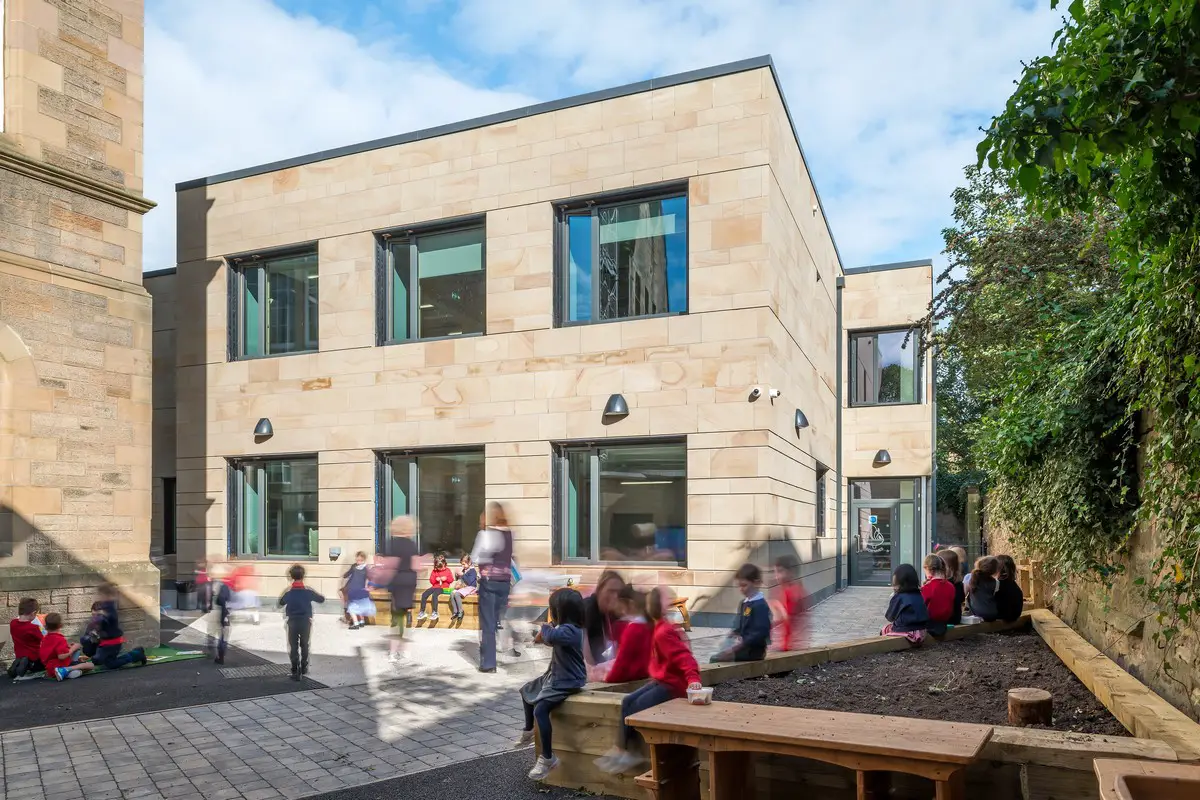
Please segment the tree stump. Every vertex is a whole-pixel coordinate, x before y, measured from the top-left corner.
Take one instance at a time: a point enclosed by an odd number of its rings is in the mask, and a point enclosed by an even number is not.
[[[1034,688],[1016,688],[1008,690],[1008,720],[1010,725],[1022,727],[1034,724],[1050,725],[1052,721],[1052,695],[1047,691]]]

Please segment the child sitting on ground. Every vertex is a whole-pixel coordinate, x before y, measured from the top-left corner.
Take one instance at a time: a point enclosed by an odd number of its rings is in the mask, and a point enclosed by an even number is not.
[[[356,555],[354,564],[343,576],[343,589],[347,603],[346,612],[349,616],[350,620],[349,630],[357,630],[366,626],[366,619],[372,617],[376,611],[370,596],[370,591],[368,587],[367,558],[365,551],[359,551]]]
[[[45,622],[47,631],[46,635],[41,641],[39,652],[40,659],[45,665],[47,676],[60,681],[81,677],[83,673],[91,670],[95,665],[80,656],[81,644],[69,644],[61,632],[62,619],[60,614],[52,612],[46,616]]]
[[[881,630],[881,635],[906,637],[913,645],[919,645],[924,641],[926,628],[929,624],[929,614],[921,593],[919,580],[915,568],[909,564],[902,564],[894,570],[892,581],[893,596],[884,615],[888,622]]]
[[[644,617],[645,595],[629,584],[624,584],[618,592],[618,600],[622,613],[622,619],[625,623],[617,643],[615,658],[589,668],[589,680],[601,682],[616,683],[645,679],[649,673],[649,664],[654,626]]]
[[[796,556],[788,554],[777,559],[774,566],[774,574],[776,585],[773,591],[770,605],[774,626],[771,635],[772,648],[781,651],[789,651],[801,649],[807,645],[806,615],[807,611],[807,599],[799,578],[800,563]]]
[[[421,607],[417,619],[425,620],[427,616],[425,611],[428,600],[432,597],[432,613],[428,618],[434,621],[439,619],[438,609],[441,595],[447,591],[455,580],[453,574],[447,566],[446,554],[440,552],[435,555],[433,569],[429,579],[431,586],[423,592],[421,599]]]
[[[997,586],[995,597],[998,618],[1009,623],[1017,621],[1023,612],[1024,595],[1016,580],[1017,568],[1014,559],[1008,555],[1000,555],[995,557],[998,563]]]
[[[18,616],[10,621],[10,634],[13,646],[14,658],[8,669],[8,677],[15,681],[39,677],[44,668],[40,655],[40,646],[45,636],[37,616],[39,605],[35,598],[23,598],[18,604]]]
[[[755,564],[743,564],[734,576],[743,599],[739,604],[736,623],[726,646],[709,660],[714,663],[734,661],[738,662],[764,660],[770,640],[771,614],[768,604],[761,591],[762,577],[761,571]]]
[[[287,636],[292,680],[299,681],[308,671],[313,611],[313,603],[324,603],[325,597],[303,583],[306,572],[303,566],[296,564],[290,568],[288,573],[292,582],[290,586],[280,597],[278,605],[284,608],[287,621]]]
[[[995,557],[985,556],[977,560],[967,588],[968,604],[971,613],[985,621],[993,621],[999,618],[999,613],[996,601],[998,562]]]
[[[962,581],[961,564],[958,554],[953,547],[938,551],[938,555],[942,558],[946,568],[946,579],[951,583],[955,590],[955,598],[948,624],[953,625],[961,624],[963,607],[965,600],[965,592]]]
[[[921,594],[926,606],[929,618],[928,632],[936,636],[944,635],[946,627],[952,616],[956,590],[946,577],[947,569],[943,558],[937,554],[928,554],[923,563],[925,581],[921,588]]]
[[[642,764],[646,759],[637,746],[638,737],[635,730],[625,722],[629,716],[677,698],[685,697],[688,690],[701,688],[699,668],[687,642],[678,627],[664,617],[669,606],[662,589],[658,587],[646,595],[646,617],[654,627],[649,668],[650,679],[641,687],[623,698],[621,704],[621,722],[616,746],[595,762],[600,769],[611,774],[623,774]]]
[[[453,590],[449,598],[452,614],[451,619],[463,620],[464,616],[463,598],[470,596],[477,591],[478,581],[478,570],[474,567],[470,554],[464,554],[460,559],[460,570],[453,585]]]
[[[543,781],[560,763],[553,753],[550,712],[559,706],[571,695],[581,691],[587,680],[583,652],[584,601],[581,595],[575,589],[563,588],[555,591],[549,598],[549,624],[543,624],[533,641],[553,647],[549,668],[543,675],[523,685],[520,690],[525,716],[525,725],[516,746],[525,746],[533,741],[535,719],[540,733],[541,749],[533,768],[528,774],[529,779]]]
[[[122,652],[122,646],[125,642],[119,622],[118,607],[119,593],[113,584],[107,583],[100,586],[98,590],[98,605],[94,606],[97,619],[96,633],[98,637],[97,647],[92,660],[97,666],[107,669],[118,669],[130,663],[137,663],[144,666],[149,661],[143,648],[137,647],[128,652]]]

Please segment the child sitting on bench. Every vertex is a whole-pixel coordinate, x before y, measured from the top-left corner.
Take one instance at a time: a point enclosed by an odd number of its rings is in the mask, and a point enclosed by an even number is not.
[[[881,630],[882,636],[900,636],[906,638],[914,645],[919,645],[924,641],[926,629],[929,624],[929,614],[921,592],[919,579],[915,568],[909,564],[900,564],[893,573],[892,585],[894,594],[885,613],[888,622]]]
[[[946,569],[946,578],[955,589],[955,597],[948,625],[961,625],[963,607],[965,600],[965,591],[962,576],[962,563],[955,548],[940,549],[937,554],[941,557]]]
[[[654,626],[644,616],[646,604],[645,594],[626,583],[618,592],[618,602],[622,611],[622,621],[626,623],[617,642],[615,659],[589,667],[589,681],[620,683],[648,678]]]
[[[986,556],[977,560],[975,567],[970,576],[970,583],[967,589],[968,605],[972,615],[989,622],[999,618],[999,612],[996,601],[997,582],[996,577],[999,570],[999,563],[995,557]]]
[[[1002,554],[995,557],[998,563],[997,586],[995,598],[999,619],[1009,623],[1016,622],[1023,612],[1024,595],[1016,580],[1017,568],[1015,561],[1011,556]]]
[[[739,589],[744,599],[739,603],[735,625],[725,646],[711,658],[711,662],[738,662],[764,660],[770,639],[771,625],[771,611],[761,590],[762,580],[761,570],[755,565],[748,563],[739,568],[735,576]]]
[[[650,680],[640,688],[624,697],[621,704],[621,723],[616,746],[595,762],[600,769],[611,774],[621,774],[641,765],[647,759],[637,748],[637,735],[635,730],[625,722],[629,716],[677,698],[685,697],[689,689],[699,689],[701,685],[699,669],[688,643],[677,626],[664,617],[669,603],[661,587],[651,591],[646,598],[646,617],[654,626],[649,669]]]
[[[955,600],[955,588],[946,577],[946,564],[940,555],[932,553],[927,555],[923,563],[925,581],[920,590],[921,596],[925,602],[929,618],[928,632],[936,636],[945,635],[947,625],[951,619]]]

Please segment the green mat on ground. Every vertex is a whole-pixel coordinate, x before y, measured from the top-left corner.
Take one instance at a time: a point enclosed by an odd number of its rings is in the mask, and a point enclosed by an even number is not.
[[[201,649],[189,649],[185,650],[163,645],[151,648],[146,648],[146,653],[148,660],[146,666],[205,658],[208,656],[207,652]],[[97,670],[84,672],[81,677],[104,674],[114,671],[107,669],[95,669]],[[140,665],[130,664],[121,669],[135,669]],[[45,677],[45,673],[41,672],[38,677]]]

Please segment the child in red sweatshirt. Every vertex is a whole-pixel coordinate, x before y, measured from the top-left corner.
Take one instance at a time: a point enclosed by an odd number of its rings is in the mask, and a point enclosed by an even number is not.
[[[69,644],[61,632],[62,624],[61,614],[51,613],[46,616],[45,624],[47,631],[46,636],[42,639],[39,650],[40,658],[45,665],[47,676],[60,681],[79,677],[85,672],[90,670],[95,666],[92,662],[81,659],[81,644]]]
[[[623,626],[614,659],[592,666],[589,670],[589,680],[610,683],[621,683],[648,678],[653,636],[656,627],[643,616],[646,605],[645,594],[637,590],[632,585],[626,584],[619,589],[618,597],[623,613]]]
[[[447,559],[445,553],[436,553],[434,560],[434,566],[430,576],[430,587],[423,592],[421,599],[421,607],[417,619],[422,620],[426,619],[426,603],[431,597],[433,610],[429,618],[434,621],[439,619],[438,609],[441,595],[448,592],[455,579],[453,573],[447,566]]]
[[[647,594],[646,617],[654,625],[649,666],[650,680],[639,689],[625,696],[621,705],[622,723],[619,732],[617,745],[597,761],[597,767],[611,774],[621,774],[641,765],[646,760],[643,754],[634,751],[637,737],[636,731],[625,723],[626,717],[676,698],[684,697],[689,689],[697,689],[701,686],[699,668],[687,642],[678,627],[666,619],[667,602],[661,589],[656,589]]]
[[[951,621],[956,597],[956,588],[947,578],[947,570],[944,560],[937,554],[928,554],[923,563],[925,581],[921,588],[921,594],[927,607],[929,618],[928,632],[935,635],[943,635],[946,630],[946,624]]]
[[[15,681],[38,677],[44,666],[40,659],[40,647],[44,634],[37,616],[39,605],[35,598],[23,598],[19,603],[17,617],[10,621],[10,634],[13,645],[14,659],[8,670],[8,676]]]

